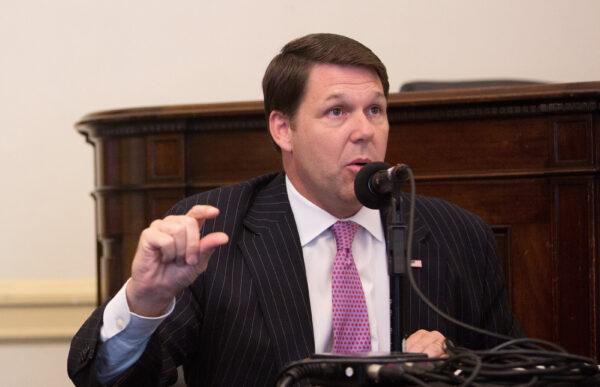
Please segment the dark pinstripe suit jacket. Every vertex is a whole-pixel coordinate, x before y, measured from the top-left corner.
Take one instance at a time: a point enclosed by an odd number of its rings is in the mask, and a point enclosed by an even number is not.
[[[206,271],[178,297],[175,310],[153,335],[141,359],[118,379],[116,384],[148,386],[168,384],[174,380],[176,367],[183,364],[188,385],[272,385],[280,368],[288,362],[306,357],[314,351],[313,327],[303,257],[295,222],[286,193],[284,175],[278,174],[260,177],[238,185],[218,189],[184,199],[172,209],[172,213],[184,213],[195,204],[208,203],[221,209],[221,217],[205,224],[203,232],[222,230],[230,236],[230,243],[215,252]],[[415,270],[416,279],[424,293],[445,311],[471,324],[507,334],[518,334],[518,329],[506,304],[506,297],[494,247],[494,241],[489,229],[478,217],[441,200],[421,197],[417,199],[413,256],[423,261],[423,267]],[[69,375],[77,385],[96,385],[93,359],[97,349],[103,310],[101,306],[93,313],[73,339],[68,361]],[[404,310],[409,316],[411,331],[421,328],[440,331],[460,345],[476,348],[492,345],[488,339],[457,328],[440,318],[413,294]]]

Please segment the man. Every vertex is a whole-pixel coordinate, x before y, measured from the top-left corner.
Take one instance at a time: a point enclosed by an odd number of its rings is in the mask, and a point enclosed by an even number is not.
[[[271,138],[281,151],[284,173],[269,175],[187,198],[176,205],[165,219],[155,221],[142,233],[132,266],[132,277],[111,303],[96,310],[73,339],[69,360],[69,375],[77,385],[95,385],[98,381],[120,385],[163,385],[174,381],[176,367],[183,364],[187,385],[273,385],[278,371],[289,361],[299,360],[317,352],[389,351],[389,280],[387,276],[384,233],[379,212],[362,207],[354,195],[354,177],[365,163],[384,160],[389,127],[385,109],[389,86],[385,67],[368,48],[349,38],[331,34],[312,34],[288,43],[269,65],[263,80],[265,108]],[[426,294],[445,311],[472,324],[506,334],[518,333],[507,304],[490,231],[479,218],[438,199],[418,198],[416,209],[414,252],[424,265],[414,274]],[[406,340],[405,350],[436,356],[444,355],[444,337],[470,347],[491,345],[487,339],[446,323],[412,294],[410,305],[404,306],[412,333]],[[349,335],[347,321],[356,321],[360,332]],[[352,295],[341,289],[352,286]]]

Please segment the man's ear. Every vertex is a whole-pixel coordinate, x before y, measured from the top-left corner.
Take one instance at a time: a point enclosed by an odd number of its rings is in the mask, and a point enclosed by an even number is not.
[[[289,117],[284,113],[280,111],[275,110],[270,112],[268,125],[271,136],[274,142],[280,147],[282,151],[290,152],[292,149],[292,141],[291,137],[292,135],[291,131],[292,131]]]

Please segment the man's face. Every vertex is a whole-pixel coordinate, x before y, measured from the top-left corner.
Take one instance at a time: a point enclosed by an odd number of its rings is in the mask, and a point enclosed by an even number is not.
[[[348,217],[357,212],[361,206],[357,200],[354,191],[354,180],[357,173],[365,163],[384,160],[389,128],[386,111],[387,104],[382,85],[376,73],[366,68],[325,64],[317,64],[311,69],[307,83],[304,97],[293,120],[289,122],[288,140],[282,150],[285,171],[297,190],[310,201],[337,217]]]

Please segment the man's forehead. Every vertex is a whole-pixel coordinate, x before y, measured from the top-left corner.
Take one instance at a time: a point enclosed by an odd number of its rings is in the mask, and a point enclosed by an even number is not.
[[[344,100],[356,94],[349,92],[332,92],[331,94],[327,94],[325,98],[323,99],[326,101],[333,101]],[[374,90],[367,96],[373,99],[381,99],[385,100],[385,96],[383,92],[378,90]]]
[[[316,92],[320,94],[320,98],[327,100],[343,99],[351,96],[357,93],[364,94],[368,97],[373,98],[385,98],[381,81],[374,70],[360,66],[339,65],[333,64],[314,64],[311,69],[307,81],[306,89],[307,93]]]

